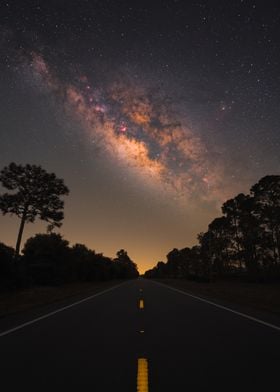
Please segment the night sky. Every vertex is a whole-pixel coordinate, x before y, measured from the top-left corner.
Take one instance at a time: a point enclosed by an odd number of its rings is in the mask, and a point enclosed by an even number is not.
[[[26,1],[0,1],[1,62],[0,85],[0,168],[12,162],[37,164],[63,178],[71,191],[65,202],[65,220],[60,231],[72,244],[78,242],[109,256],[114,256],[117,250],[124,247],[142,272],[164,258],[171,249],[194,245],[198,233],[206,230],[211,220],[221,214],[220,207],[223,202],[241,192],[247,193],[252,185],[266,174],[280,174],[280,6],[278,1],[131,1],[58,0]],[[0,241],[14,247],[19,223],[18,218],[0,216]],[[37,232],[46,232],[46,223],[27,224],[24,240]]]

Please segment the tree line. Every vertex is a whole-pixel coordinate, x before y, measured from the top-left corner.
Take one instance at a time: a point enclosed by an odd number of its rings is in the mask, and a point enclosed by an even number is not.
[[[64,239],[60,234],[52,233],[48,234],[37,234],[27,240],[22,250],[22,254],[15,261],[15,249],[0,242],[0,287],[4,290],[11,288],[16,288],[29,287],[39,285],[61,285],[66,283],[79,282],[102,281],[116,279],[127,279],[134,278],[138,276],[137,266],[129,257],[126,251],[122,249],[118,251],[115,258],[107,257],[101,253],[97,253],[82,244],[76,244],[70,247],[68,241]]]
[[[168,253],[166,262],[159,261],[156,266],[144,274],[146,278],[183,278],[202,281],[209,281],[219,278],[240,278],[252,281],[263,282],[280,281],[280,175],[269,175],[260,179],[258,183],[252,186],[248,195],[241,193],[232,199],[226,201],[222,206],[222,216],[216,218],[210,223],[206,232],[198,234],[198,245],[181,249],[174,249]]]
[[[81,244],[69,246],[69,242],[60,235],[53,232],[54,228],[62,226],[64,201],[61,197],[69,194],[69,190],[62,179],[58,179],[54,173],[48,173],[38,165],[18,165],[13,162],[0,171],[0,184],[9,191],[0,195],[0,211],[4,214],[19,216],[20,222],[15,249],[0,242],[0,288],[23,287],[34,285],[54,285],[77,281],[92,281],[114,279],[126,279],[138,277],[137,265],[129,257],[126,251],[122,249],[116,253],[116,257],[112,259],[94,251]],[[47,234],[37,234],[27,240],[20,255],[22,235],[26,223],[34,222],[36,217],[48,223]]]

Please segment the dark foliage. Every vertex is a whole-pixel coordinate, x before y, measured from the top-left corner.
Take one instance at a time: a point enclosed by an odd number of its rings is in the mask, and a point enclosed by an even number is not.
[[[138,275],[137,266],[129,257],[126,251],[122,249],[116,253],[117,257],[117,258],[114,259],[113,266],[114,274],[115,274],[117,278],[123,279],[132,278],[136,278]]]
[[[14,249],[2,243],[0,243],[0,289],[9,287],[13,285],[14,267]]]
[[[207,232],[198,234],[199,245],[190,248],[174,249],[168,253],[166,263],[160,262],[152,269],[144,273],[147,278],[184,278],[202,281],[210,281],[217,278],[236,277],[254,281],[263,282],[280,281],[280,176],[272,175],[263,178],[251,188],[250,195],[240,194],[224,203],[222,207],[223,216],[215,219],[209,224]]]
[[[124,250],[118,252],[117,259],[112,259],[94,251],[81,244],[76,244],[70,248],[68,241],[64,240],[60,234],[50,233],[52,234],[38,234],[28,239],[23,249],[23,256],[19,263],[26,269],[23,275],[25,279],[25,284],[34,285],[58,285],[71,282],[80,281],[100,281],[114,279],[128,279],[137,277],[138,273],[136,264],[132,262],[127,254]]]
[[[68,241],[64,240],[61,235],[52,233],[53,234],[38,234],[28,239],[23,249],[24,260],[27,270],[33,284],[58,284],[69,280],[69,276],[71,272],[71,266],[69,262],[70,258],[70,250],[68,245]]]

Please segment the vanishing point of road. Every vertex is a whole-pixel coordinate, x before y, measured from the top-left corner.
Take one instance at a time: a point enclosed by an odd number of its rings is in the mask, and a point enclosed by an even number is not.
[[[127,392],[152,392],[249,391],[247,392],[279,390],[280,348],[280,329],[275,325],[267,324],[228,309],[183,293],[152,281],[139,278],[119,285],[66,307],[57,309],[41,317],[14,328],[0,332],[0,347],[1,391],[6,392],[27,391],[31,392],[54,391],[85,391],[108,392],[114,391]]]

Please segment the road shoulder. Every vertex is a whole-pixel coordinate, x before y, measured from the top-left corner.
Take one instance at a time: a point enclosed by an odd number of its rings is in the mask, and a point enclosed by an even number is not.
[[[0,333],[13,328],[21,324],[27,323],[36,318],[39,318],[49,313],[53,312],[101,292],[112,288],[126,282],[121,280],[112,280],[114,281],[98,282],[80,284],[68,285],[57,287],[40,287],[22,290],[12,293],[6,293],[0,297],[1,310],[0,317]]]
[[[279,300],[280,302],[280,287],[277,286],[272,288],[265,286],[260,288],[260,292],[257,291],[260,285],[251,287],[249,287],[254,284],[237,284],[233,286],[224,282],[218,284],[212,283],[202,283],[192,282],[182,279],[154,279],[153,281],[175,289],[180,290],[186,293],[200,298],[204,300],[212,302],[220,306],[228,308],[236,312],[242,313],[250,317],[255,318],[274,325],[280,327],[280,307],[276,307]],[[269,301],[272,295],[276,296],[270,304]],[[262,298],[262,297],[266,292],[266,297]]]

